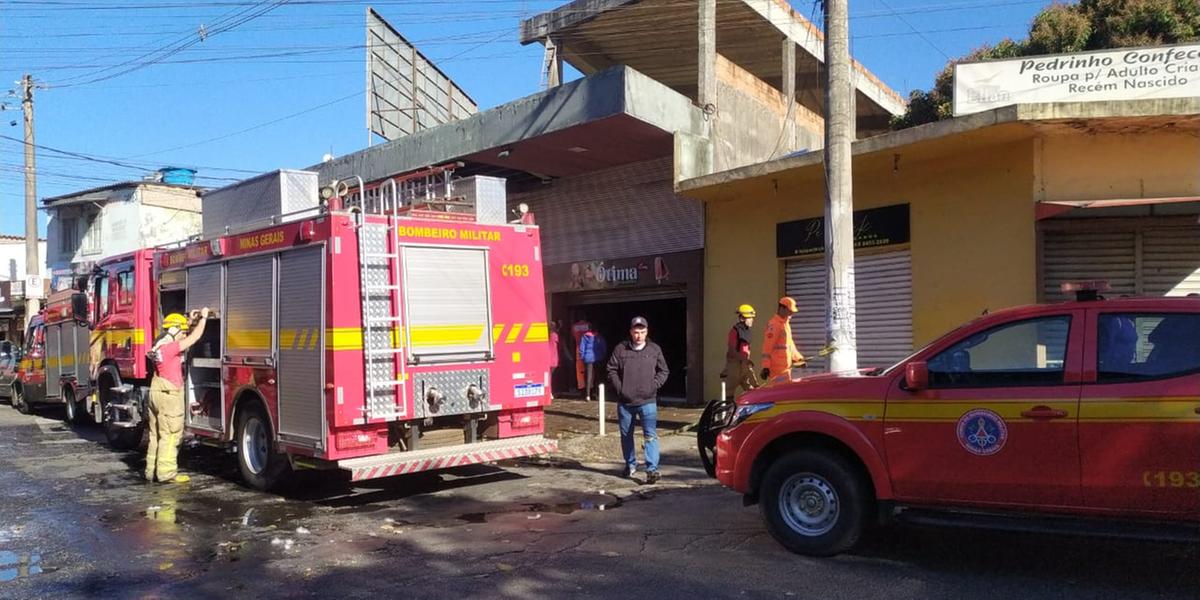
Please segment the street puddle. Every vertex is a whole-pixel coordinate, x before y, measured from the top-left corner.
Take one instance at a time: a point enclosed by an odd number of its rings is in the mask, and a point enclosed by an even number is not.
[[[10,551],[0,550],[0,582],[10,582],[22,577],[26,577],[43,573],[40,554],[32,553],[20,554]]]
[[[568,515],[581,512],[612,510],[623,506],[623,500],[615,496],[607,494],[599,494],[576,502],[556,503],[532,503],[522,504],[522,509],[504,510],[485,512],[465,513],[456,517],[457,520],[475,524],[486,523],[492,517],[503,514],[526,513],[534,513],[538,516],[530,515],[531,519],[539,518],[542,513]]]

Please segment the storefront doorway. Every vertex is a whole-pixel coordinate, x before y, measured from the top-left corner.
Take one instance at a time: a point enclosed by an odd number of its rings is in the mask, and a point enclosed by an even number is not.
[[[687,301],[683,298],[588,303],[586,294],[574,299],[578,304],[568,305],[572,323],[587,319],[606,340],[610,355],[617,345],[628,338],[629,324],[633,317],[642,316],[649,322],[649,339],[661,347],[670,371],[668,379],[660,391],[660,396],[668,400],[682,400],[686,397],[687,369]]]

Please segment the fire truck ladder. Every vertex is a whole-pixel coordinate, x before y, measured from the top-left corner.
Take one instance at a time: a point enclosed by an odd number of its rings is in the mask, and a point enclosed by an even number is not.
[[[394,181],[387,181],[391,194],[385,199],[382,188],[375,202],[366,201],[360,179],[359,189],[361,208],[359,227],[359,253],[366,402],[365,413],[367,419],[396,420],[407,416],[405,378],[404,337],[401,333],[403,323],[400,290],[400,257],[396,226],[398,198]],[[361,214],[385,214],[387,223],[368,222]]]
[[[451,163],[404,176],[389,179],[369,190],[358,178],[360,292],[362,300],[362,320],[366,395],[365,418],[370,419],[398,420],[407,417],[405,340],[401,290],[400,250],[397,232],[398,221],[407,206],[422,195],[430,196],[439,186],[449,190],[451,172],[462,163]],[[370,222],[363,215],[379,215],[388,217],[386,223]]]

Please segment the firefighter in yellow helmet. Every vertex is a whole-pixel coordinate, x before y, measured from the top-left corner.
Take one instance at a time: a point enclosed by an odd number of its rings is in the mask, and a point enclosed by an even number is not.
[[[184,483],[190,480],[189,476],[177,474],[177,454],[184,422],[185,402],[183,392],[183,363],[187,350],[202,337],[210,310],[206,307],[198,311],[192,311],[190,319],[178,313],[169,314],[163,320],[162,326],[163,332],[148,354],[155,364],[155,374],[151,382],[149,402],[149,443],[146,460],[145,477],[149,481]]]
[[[762,376],[767,384],[791,381],[791,368],[804,366],[806,360],[796,347],[791,333],[790,318],[799,310],[796,301],[790,297],[782,297],[779,302],[776,313],[767,324],[762,353]]]
[[[738,321],[733,326],[727,336],[726,367],[721,373],[721,378],[728,378],[730,387],[727,392],[736,396],[739,387],[743,392],[759,387],[760,383],[754,371],[754,365],[751,359],[751,330],[756,314],[755,309],[750,304],[742,304],[737,309],[736,313]]]

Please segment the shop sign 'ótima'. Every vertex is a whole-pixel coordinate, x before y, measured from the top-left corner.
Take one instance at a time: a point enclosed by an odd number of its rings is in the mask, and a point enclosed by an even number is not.
[[[954,116],[962,116],[1012,104],[1156,99],[1200,96],[1200,42],[1167,46],[1118,49],[1081,53],[1024,57],[1012,59],[959,63],[954,67]]]

